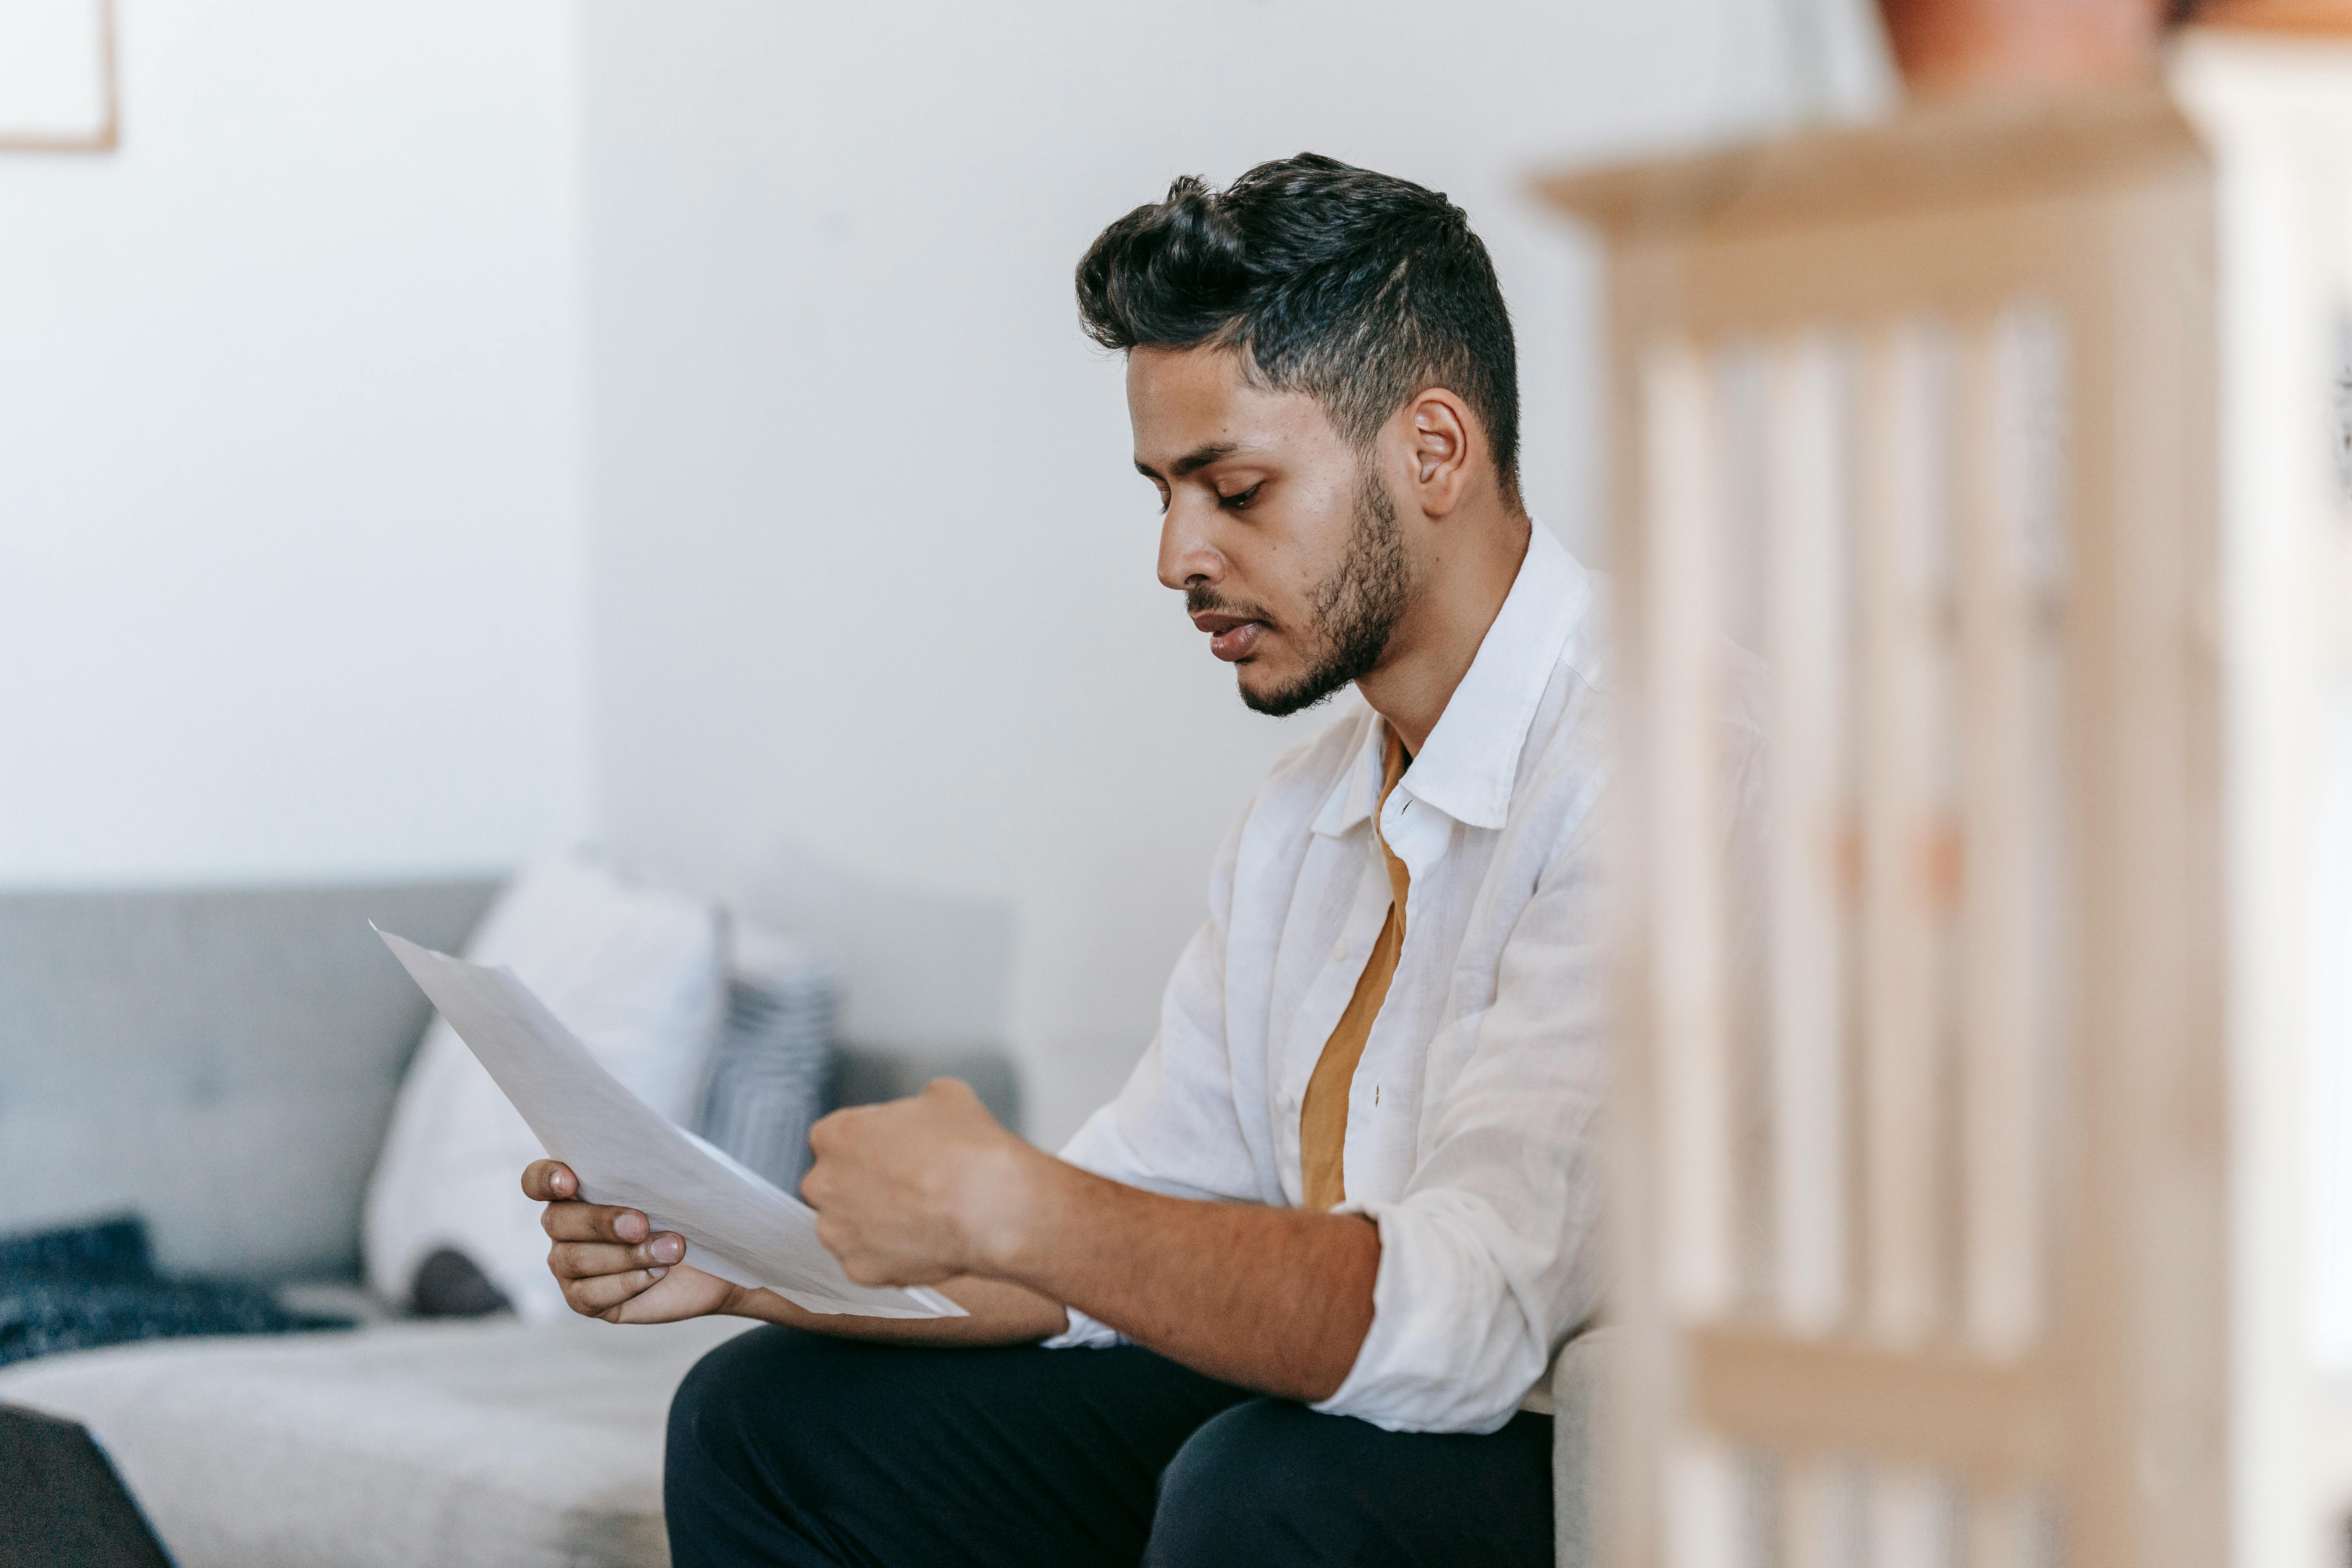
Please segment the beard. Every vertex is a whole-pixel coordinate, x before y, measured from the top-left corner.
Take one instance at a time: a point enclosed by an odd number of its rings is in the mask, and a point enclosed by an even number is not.
[[[1318,704],[1378,667],[1395,628],[1412,598],[1412,575],[1391,496],[1379,476],[1367,465],[1358,477],[1351,530],[1342,560],[1313,593],[1308,611],[1315,639],[1307,671],[1288,686],[1263,694],[1241,687],[1242,700],[1254,711],[1282,718]],[[1205,591],[1187,595],[1192,611],[1218,608]]]

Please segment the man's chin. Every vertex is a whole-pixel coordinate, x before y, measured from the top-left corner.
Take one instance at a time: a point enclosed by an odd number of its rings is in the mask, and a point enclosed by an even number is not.
[[[1254,658],[1236,665],[1236,688],[1244,705],[1255,711],[1271,717],[1283,718],[1326,701],[1349,683],[1349,678],[1337,672],[1313,671],[1285,676],[1268,671]]]

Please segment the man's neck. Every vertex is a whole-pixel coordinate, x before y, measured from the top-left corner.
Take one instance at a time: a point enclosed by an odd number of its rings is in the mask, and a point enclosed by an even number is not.
[[[1419,754],[1467,671],[1517,578],[1531,536],[1531,523],[1525,512],[1499,508],[1490,519],[1459,521],[1465,525],[1451,529],[1452,545],[1434,563],[1413,605],[1394,629],[1381,666],[1357,682],[1362,696],[1401,738],[1407,753]]]

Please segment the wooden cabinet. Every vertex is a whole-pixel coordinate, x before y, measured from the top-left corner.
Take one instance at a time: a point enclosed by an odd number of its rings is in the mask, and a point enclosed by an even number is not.
[[[2141,89],[1916,112],[1882,125],[1551,181],[1548,195],[1599,229],[1608,245],[1624,866],[1622,898],[1618,1370],[1601,1432],[1604,1561],[1613,1564],[2216,1565],[2231,1555],[2232,1252],[2222,552],[2217,489],[2213,167],[2168,95]],[[1740,816],[1719,754],[1727,709],[1745,703],[1769,717],[1762,812]]]

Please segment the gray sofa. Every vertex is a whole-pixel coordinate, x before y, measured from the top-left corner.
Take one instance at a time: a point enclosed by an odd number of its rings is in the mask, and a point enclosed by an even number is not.
[[[425,1001],[367,928],[369,919],[445,950],[462,943],[497,889],[489,881],[396,887],[176,892],[22,893],[0,897],[0,1231],[127,1208],[146,1215],[163,1268],[283,1279],[357,1278],[360,1207],[401,1077],[429,1014]]]
[[[0,894],[0,1234],[132,1210],[145,1216],[165,1270],[273,1280],[290,1305],[360,1317],[362,1331],[282,1337],[163,1341],[47,1357],[0,1370],[0,1399],[80,1420],[109,1452],[181,1565],[647,1564],[666,1562],[658,1500],[663,1417],[671,1391],[696,1359],[741,1321],[622,1330],[585,1320],[551,1325],[401,1320],[359,1288],[358,1232],[362,1198],[400,1080],[429,1016],[423,997],[368,929],[369,920],[445,951],[460,948],[498,884],[473,880],[370,888]],[[887,1099],[942,1072],[967,1078],[1007,1122],[1017,1123],[1014,1075],[1002,1054],[943,1058],[865,1048],[845,1054],[841,1078],[847,1100]]]
[[[425,1003],[367,928],[368,920],[446,951],[460,947],[497,886],[478,881],[331,889],[0,895],[0,1233],[133,1209],[146,1216],[166,1269],[272,1279],[290,1303],[361,1316],[358,1331],[153,1342],[37,1359],[0,1370],[0,1399],[80,1421],[106,1449],[182,1568],[633,1567],[667,1563],[659,1501],[664,1414],[676,1384],[706,1350],[749,1325],[726,1321],[625,1330],[595,1322],[425,1321],[398,1318],[358,1288],[358,1226],[362,1197],[402,1074],[428,1017]],[[1584,1563],[1595,1354],[1579,1342],[1558,1369],[1560,1560]],[[1013,1072],[1002,1054],[946,1058],[863,1049],[843,1062],[844,1100],[887,1099],[942,1072],[967,1078],[1010,1125],[1019,1125]]]

